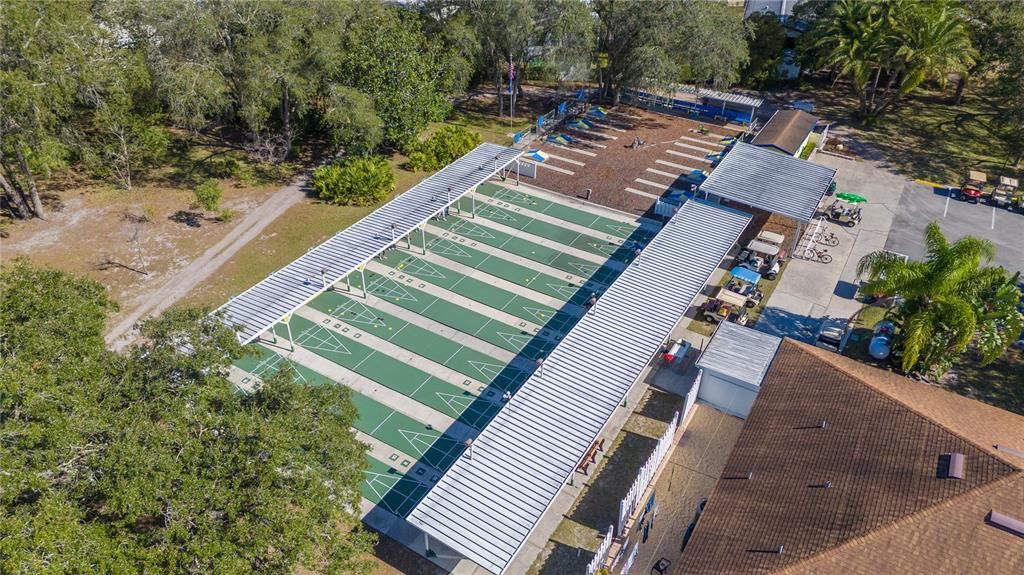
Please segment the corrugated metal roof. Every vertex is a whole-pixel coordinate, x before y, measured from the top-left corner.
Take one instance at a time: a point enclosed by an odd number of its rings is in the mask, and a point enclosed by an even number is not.
[[[700,190],[723,198],[784,215],[805,222],[811,221],[819,204],[835,175],[836,170],[804,160],[744,143],[737,143],[700,186]]]
[[[702,98],[706,98],[745,106],[760,107],[764,101],[762,98],[749,96],[741,94],[722,92],[704,88],[700,88],[690,85],[679,85],[674,87],[679,91],[694,94]]]
[[[473,443],[472,461],[465,455],[457,461],[410,514],[407,521],[495,574],[504,571],[638,377],[749,223],[751,215],[707,202],[689,200],[604,294],[592,312],[583,318],[544,361],[543,374],[535,373]]]
[[[519,157],[523,151],[489,143],[484,143],[352,225],[250,288],[216,310],[224,313],[226,323],[240,326],[239,337],[243,343],[251,342],[261,333],[324,291],[320,272],[324,270],[328,287],[365,263],[392,243],[392,225],[396,226],[394,236],[400,238],[410,233],[452,202],[491,177]]]
[[[759,387],[782,341],[782,338],[729,322],[724,322],[719,326],[710,342],[697,362],[698,367],[719,373],[755,388]]]

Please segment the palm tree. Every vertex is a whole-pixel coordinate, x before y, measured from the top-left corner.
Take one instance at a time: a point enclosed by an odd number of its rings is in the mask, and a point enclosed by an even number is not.
[[[808,33],[810,53],[817,55],[814,65],[830,69],[849,80],[860,101],[860,116],[871,121],[893,107],[905,96],[920,86],[924,80],[932,78],[944,83],[947,73],[964,72],[973,64],[976,52],[973,47],[965,16],[956,5],[944,0],[929,2],[902,0],[879,2],[864,0],[840,0],[832,4],[827,17],[818,18]]]
[[[858,262],[857,273],[869,279],[860,289],[866,294],[879,297],[898,296],[900,302],[890,315],[901,329],[897,344],[902,346],[902,369],[907,372],[916,370],[941,375],[973,340],[981,353],[983,366],[997,358],[1024,328],[1024,317],[1016,309],[1021,296],[1016,286],[1017,275],[1009,277],[1004,268],[985,266],[995,256],[995,247],[990,241],[970,236],[962,238],[951,244],[933,221],[925,228],[926,257],[924,261],[908,261],[892,252],[878,251],[866,255]]]

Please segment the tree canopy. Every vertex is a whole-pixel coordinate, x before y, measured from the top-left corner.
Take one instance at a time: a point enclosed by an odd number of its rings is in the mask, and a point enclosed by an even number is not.
[[[356,413],[345,387],[295,384],[287,374],[270,379],[254,393],[239,393],[225,377],[231,360],[243,352],[232,331],[200,310],[178,310],[142,325],[143,343],[122,356],[104,348],[104,323],[116,307],[99,284],[17,260],[0,268],[0,470],[0,571],[6,573],[292,573],[300,564],[322,573],[360,573],[368,570],[361,556],[371,548],[372,537],[358,526],[358,500],[366,449],[350,432]],[[193,353],[180,354],[181,344],[190,344]]]
[[[983,366],[999,357],[1024,329],[1024,317],[1016,309],[1022,295],[1016,286],[1017,275],[1010,276],[1003,268],[985,265],[995,256],[995,246],[989,241],[967,235],[951,244],[934,221],[925,228],[926,260],[906,261],[892,252],[880,251],[868,254],[859,261],[857,272],[868,278],[861,290],[868,295],[899,298],[893,316],[900,329],[896,342],[904,371],[919,371],[942,375],[973,342],[980,352]]]

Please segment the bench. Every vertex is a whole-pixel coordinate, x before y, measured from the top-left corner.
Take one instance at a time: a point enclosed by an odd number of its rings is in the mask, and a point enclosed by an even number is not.
[[[590,465],[596,462],[597,453],[603,451],[603,446],[606,439],[602,438],[594,442],[587,451],[583,459],[577,467],[576,471],[582,474],[586,475]]]

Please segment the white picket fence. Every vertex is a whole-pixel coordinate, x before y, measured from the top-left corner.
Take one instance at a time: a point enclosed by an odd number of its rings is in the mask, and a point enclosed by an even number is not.
[[[698,370],[698,373],[694,382],[685,397],[685,401],[684,410],[683,409],[681,420],[685,420],[689,414],[697,398],[701,382],[703,370]]]
[[[593,575],[602,568],[608,556],[608,555],[614,536],[614,526],[610,525],[606,534],[593,559],[587,567],[587,575]]]
[[[641,497],[646,490],[662,462],[671,449],[674,443],[674,437],[680,421],[680,414],[676,411],[668,428],[659,440],[655,449],[647,461],[641,468],[636,479],[624,498],[620,503],[620,507],[616,531],[618,535],[622,534],[627,519],[635,511]]]

